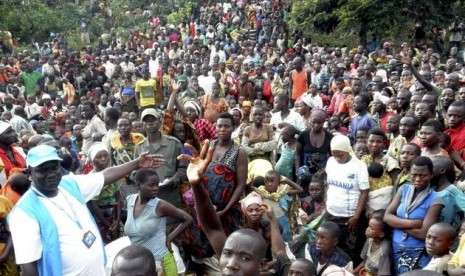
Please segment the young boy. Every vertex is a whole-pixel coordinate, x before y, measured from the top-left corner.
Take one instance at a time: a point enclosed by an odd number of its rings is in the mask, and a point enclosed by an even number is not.
[[[266,173],[265,178],[265,185],[254,189],[263,199],[264,203],[271,207],[273,210],[278,222],[283,229],[282,237],[286,241],[290,241],[292,237],[289,221],[287,214],[290,210],[289,201],[291,201],[291,196],[296,195],[303,192],[303,189],[296,183],[280,175],[277,171],[271,170]]]
[[[356,155],[357,159],[361,160],[361,158],[369,153],[368,147],[366,143],[357,142],[353,147],[354,153],[355,151],[355,157]]]
[[[334,115],[330,117],[329,122],[329,128],[330,132],[334,134],[337,133],[344,135],[346,135],[348,134],[348,130],[346,127],[342,126],[341,125],[341,121],[339,117],[340,116]]]
[[[351,259],[348,254],[347,254],[339,248],[337,246],[339,238],[340,232],[338,225],[335,222],[327,221],[321,224],[316,231],[315,242],[314,244],[309,244],[305,254],[306,254],[305,258],[311,260],[316,267],[317,275],[322,275],[326,271],[335,269],[353,271],[353,264]],[[336,275],[345,275],[343,274],[333,274]]]
[[[453,257],[450,253],[450,249],[454,242],[456,236],[456,232],[454,228],[450,224],[444,223],[436,223],[431,226],[428,231],[426,237],[425,244],[426,250],[428,254],[432,258],[426,267],[423,268],[423,270],[427,270],[434,271],[443,275],[444,272],[447,271],[448,265],[448,261]]]
[[[305,219],[306,220],[302,219],[304,224],[308,224],[323,213],[326,207],[325,202],[325,184],[324,186],[325,177],[324,173],[320,173],[318,172],[312,177],[311,181],[308,186],[308,190],[309,196],[301,199],[301,208],[305,211],[306,215]]]

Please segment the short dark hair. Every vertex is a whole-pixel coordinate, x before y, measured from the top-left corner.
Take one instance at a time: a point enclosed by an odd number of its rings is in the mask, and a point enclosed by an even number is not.
[[[139,186],[143,183],[144,183],[149,177],[156,176],[158,179],[159,177],[155,169],[149,168],[142,168],[137,171],[134,176],[134,180],[137,186]]]
[[[452,107],[457,107],[461,109],[463,115],[464,113],[465,115],[465,102],[459,101],[454,101],[449,107],[449,108]]]
[[[421,150],[420,146],[416,145],[418,144],[413,143],[409,142],[411,143],[407,143],[402,146],[402,147],[406,146],[410,146],[415,148],[415,154],[418,156],[422,155],[421,154]]]
[[[95,111],[96,110],[96,106],[95,106],[94,102],[90,101],[86,100],[88,101],[83,101],[82,104],[82,106],[88,106],[93,110]]]
[[[124,248],[116,255],[114,260],[116,261],[118,257],[122,257],[124,259],[129,260],[133,259],[142,258],[144,259],[144,263],[148,265],[147,268],[145,276],[146,275],[156,275],[156,266],[155,259],[151,251],[144,247],[139,245],[132,244]],[[114,269],[115,262],[114,261],[112,270]],[[113,274],[114,276],[113,271],[112,271],[112,276]]]
[[[363,93],[356,96],[359,97],[360,97],[362,101],[362,102],[366,104],[366,106],[369,106],[371,100],[369,96],[365,93]]]
[[[292,262],[298,262],[302,263],[305,267],[305,271],[309,272],[309,275],[315,275],[316,271],[315,266],[312,261],[309,260],[304,258],[299,258]]]
[[[423,156],[416,156],[412,161],[412,167],[413,165],[418,166],[427,166],[430,173],[432,174],[433,172],[433,164],[431,159],[427,157]]]
[[[384,168],[380,163],[376,162],[372,162],[368,167],[368,173],[370,177],[375,178],[380,178],[383,174],[384,172]]]
[[[374,128],[370,130],[369,131],[367,137],[369,137],[371,135],[379,136],[383,138],[383,141],[386,141],[387,139],[387,137],[384,131],[379,128]]]
[[[110,107],[105,110],[105,115],[108,116],[109,119],[114,122],[117,122],[120,116],[120,112],[117,108],[113,107]]]
[[[438,121],[434,119],[429,119],[424,123],[423,123],[422,127],[431,127],[433,128],[435,132],[443,132],[444,130],[444,128],[442,124]]]
[[[326,221],[322,223],[318,228],[322,228],[328,231],[329,231],[333,238],[339,238],[340,234],[340,229],[338,225],[334,222],[330,221]]]
[[[216,120],[217,122],[220,119],[229,119],[232,125],[234,126],[234,118],[231,114],[227,112],[224,112],[219,114]]]

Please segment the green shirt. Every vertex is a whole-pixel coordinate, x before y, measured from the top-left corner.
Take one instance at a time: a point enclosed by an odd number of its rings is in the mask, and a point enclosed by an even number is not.
[[[31,73],[24,72],[21,74],[21,78],[24,84],[25,88],[26,95],[29,95],[34,93],[37,83],[43,76],[39,73],[35,71],[34,71]]]

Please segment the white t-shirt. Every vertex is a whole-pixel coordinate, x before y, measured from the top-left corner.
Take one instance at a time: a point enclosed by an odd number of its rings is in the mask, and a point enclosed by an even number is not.
[[[98,229],[92,221],[86,205],[83,205],[75,198],[63,188],[59,188],[59,194],[52,198],[45,198],[39,195],[39,200],[43,203],[56,223],[59,237],[62,263],[62,275],[105,275],[104,266],[104,252],[102,244],[102,240]],[[10,215],[9,221],[9,225],[14,245],[16,262],[18,264],[24,264],[34,262],[41,258],[43,244],[42,246],[39,224],[20,208],[15,208]],[[63,178],[69,177],[74,179],[78,184],[83,197],[86,202],[99,195],[104,183],[104,178],[102,173],[95,173],[86,175],[74,175],[64,176]],[[82,241],[84,235],[87,231],[91,231],[96,239],[89,249]],[[82,231],[74,220],[73,209],[82,227]]]
[[[350,217],[354,215],[360,198],[360,191],[369,189],[369,178],[366,164],[354,157],[352,157],[350,161],[344,164],[340,164],[332,157],[330,157],[326,166],[327,180],[328,186],[327,195],[326,207],[328,212],[334,216],[343,217]]]
[[[212,86],[216,81],[214,77],[212,76],[206,76],[200,75],[202,76],[198,76],[198,80],[199,86],[203,88],[205,92],[206,95],[211,95],[212,93]]]
[[[305,130],[305,125],[302,116],[296,112],[292,110],[290,110],[290,112],[288,116],[283,120],[281,117],[281,111],[273,113],[270,122],[271,125],[276,128],[279,132],[281,131],[278,126],[281,122],[285,122],[290,124],[297,128],[300,132],[301,131]]]

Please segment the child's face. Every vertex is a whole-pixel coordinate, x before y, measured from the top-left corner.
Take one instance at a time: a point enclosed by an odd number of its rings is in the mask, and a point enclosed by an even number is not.
[[[355,154],[358,159],[361,159],[363,156],[368,154],[369,153],[368,148],[366,144],[359,143],[354,146],[354,148]]]
[[[140,133],[142,133],[142,123],[138,122],[133,122],[132,124],[132,128],[133,132]]]
[[[367,238],[378,239],[384,237],[384,233],[382,229],[382,226],[379,221],[374,219],[370,219],[368,225],[367,230],[366,228],[365,234]]]
[[[361,130],[357,131],[356,136],[356,143],[361,143],[366,144],[367,140],[367,132],[365,131],[359,131]]]
[[[440,225],[434,225],[430,227],[426,236],[425,244],[426,250],[429,256],[442,256],[448,253],[452,244],[454,239],[452,239],[446,235]]]
[[[271,120],[271,114],[268,112],[267,111],[264,115],[263,123],[265,124],[269,124]]]
[[[309,185],[308,192],[309,190],[309,195],[312,196],[313,199],[317,200],[321,200],[323,197],[323,195],[324,189],[322,184],[318,182],[311,182]]]
[[[338,117],[331,117],[330,120],[330,128],[335,129],[339,128],[340,126],[340,121]]]
[[[326,229],[319,227],[317,230],[315,240],[315,245],[317,249],[318,250],[323,254],[331,252],[336,246],[338,241],[338,239],[334,237],[333,236],[331,232]]]
[[[265,177],[265,189],[269,192],[271,193],[276,192],[279,185],[279,178],[277,175],[271,174],[267,174]]]
[[[405,145],[401,148],[400,157],[400,167],[403,168],[409,168],[412,161],[417,155],[414,147],[410,145]]]

